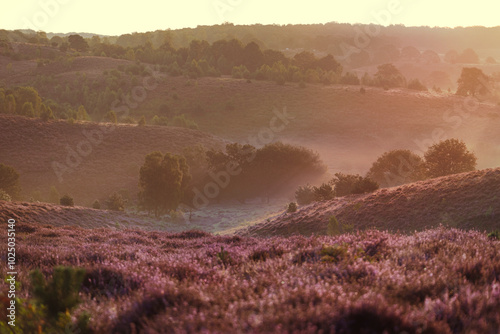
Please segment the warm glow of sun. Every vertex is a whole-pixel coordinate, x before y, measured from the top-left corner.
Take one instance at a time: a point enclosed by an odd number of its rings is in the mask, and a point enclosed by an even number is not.
[[[0,11],[0,29],[31,29],[49,32],[90,32],[102,34],[115,35],[133,32],[139,32],[219,24],[227,21],[237,24],[297,24],[324,23],[328,22],[353,23],[403,24],[407,26],[472,26],[476,25],[493,26],[500,24],[497,13],[500,6],[496,0],[477,0],[473,2],[461,2],[446,0],[437,1],[431,0],[355,0],[351,1],[325,0],[315,0],[296,2],[280,0],[269,1],[259,0],[223,0],[181,1],[173,2],[169,1],[147,0],[132,2],[106,1],[89,0],[85,1],[65,0],[27,0],[15,2],[10,2],[6,10]]]

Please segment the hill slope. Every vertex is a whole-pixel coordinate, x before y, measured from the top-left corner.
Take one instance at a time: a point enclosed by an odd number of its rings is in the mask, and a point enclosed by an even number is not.
[[[11,165],[21,174],[20,179],[24,194],[29,195],[38,189],[44,197],[48,193],[51,186],[55,186],[61,194],[68,193],[74,197],[77,204],[89,205],[96,199],[105,198],[115,191],[126,189],[132,196],[137,193],[139,170],[146,155],[154,151],[178,153],[186,146],[203,145],[207,148],[223,146],[223,140],[205,133],[182,128],[149,126],[121,125],[102,124],[83,122],[73,124],[63,121],[44,122],[39,119],[0,115],[0,163]]]
[[[301,208],[296,213],[284,213],[269,221],[252,226],[237,233],[242,235],[261,236],[288,236],[294,234],[310,235],[315,234],[326,234],[330,217],[335,216],[341,224],[352,224],[355,229],[364,229],[372,227],[385,230],[410,232],[428,227],[434,227],[440,224],[463,228],[473,228],[491,230],[500,228],[500,168],[453,175],[405,185],[398,187],[381,189],[370,194],[348,196],[311,204]]]

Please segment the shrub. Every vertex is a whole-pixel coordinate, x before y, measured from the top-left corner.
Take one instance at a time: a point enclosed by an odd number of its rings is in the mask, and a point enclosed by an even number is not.
[[[11,201],[11,198],[9,194],[4,191],[5,190],[0,189],[0,201]]]
[[[49,317],[56,318],[60,312],[64,312],[69,311],[79,304],[80,300],[78,294],[84,278],[85,270],[68,267],[59,266],[54,269],[51,282],[47,282],[39,269],[35,270],[30,273],[30,278],[34,297],[36,298],[39,303],[46,306]]]
[[[146,125],[146,121],[145,116],[142,116],[139,120],[137,124],[139,125],[137,126],[142,126]]]
[[[296,190],[295,195],[296,200],[299,205],[306,205],[311,203],[315,201],[315,197],[313,187],[309,186],[311,185],[307,185],[305,186],[301,186]]]
[[[178,127],[182,127],[197,130],[198,126],[194,120],[188,118],[185,114],[181,114],[174,117],[170,125]]]
[[[126,201],[124,200],[120,194],[116,193],[115,193],[110,196],[106,202],[106,204],[109,210],[120,211],[124,211]]]
[[[92,208],[95,209],[101,209],[101,205],[99,201],[100,200],[95,200],[92,205]]]
[[[159,126],[167,126],[169,125],[169,121],[167,117],[163,116],[160,117],[156,115],[152,118],[151,123],[151,124]]]
[[[500,240],[500,231],[496,230],[492,232],[491,231],[488,235],[488,238],[492,240]]]
[[[74,202],[73,198],[68,195],[64,195],[60,200],[60,205],[67,206],[74,206]]]
[[[289,213],[293,213],[297,211],[297,203],[293,202],[290,202],[288,205],[287,212]]]
[[[348,252],[346,247],[338,245],[328,246],[323,245],[321,250],[320,251],[321,261],[326,262],[332,262],[336,263],[347,256]]]
[[[117,116],[115,112],[116,111],[110,110],[105,116],[104,120],[111,123],[116,124],[117,122]]]
[[[360,93],[363,94],[367,93],[366,92],[366,89],[363,87],[360,88]]]
[[[335,195],[340,197],[352,194],[360,194],[374,191],[378,189],[379,187],[378,183],[366,177],[364,178],[359,175],[355,175],[339,173],[336,173],[334,179],[332,179],[330,183],[334,185]]]
[[[334,190],[331,185],[327,183],[323,183],[320,187],[313,187],[314,196],[314,200],[317,201],[329,200],[334,198],[335,194]]]

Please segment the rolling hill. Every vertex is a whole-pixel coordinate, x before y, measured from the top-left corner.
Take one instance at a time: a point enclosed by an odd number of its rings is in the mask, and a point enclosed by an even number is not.
[[[74,197],[76,205],[90,205],[96,199],[106,198],[112,193],[123,189],[134,197],[138,190],[139,169],[146,155],[154,151],[180,153],[184,147],[202,145],[206,148],[218,148],[223,146],[223,140],[212,135],[197,131],[183,128],[150,126],[100,124],[87,122],[78,122],[71,124],[65,121],[45,121],[16,116],[0,115],[0,162],[14,167],[20,174],[20,180],[24,195],[28,200],[33,191],[40,191],[42,195],[48,194],[51,186],[55,186],[61,195],[67,193]]]
[[[391,188],[385,188],[369,194],[353,195],[315,203],[300,208],[294,213],[283,213],[277,216],[238,232],[239,235],[262,236],[289,236],[295,234],[307,235],[318,234],[326,234],[329,221],[332,216],[336,218],[340,224],[348,224],[353,226],[354,230],[374,228],[384,230],[406,232],[410,232],[443,225],[466,229],[493,230],[500,228],[500,168],[452,175]]]

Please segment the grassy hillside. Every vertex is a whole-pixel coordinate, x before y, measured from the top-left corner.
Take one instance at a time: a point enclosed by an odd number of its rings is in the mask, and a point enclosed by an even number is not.
[[[54,121],[44,122],[39,119],[32,119],[15,116],[0,115],[0,162],[14,167],[20,174],[20,180],[25,196],[29,199],[33,191],[40,191],[44,197],[48,195],[51,186],[55,186],[61,195],[67,193],[74,197],[76,204],[90,206],[95,199],[104,199],[114,192],[124,189],[131,196],[135,196],[138,190],[139,169],[146,155],[154,151],[180,153],[184,147],[202,145],[208,149],[222,147],[223,143],[221,139],[202,132],[182,128],[149,126],[100,124],[87,122],[79,122],[71,124],[65,121]]]
[[[500,228],[500,168],[496,168],[448,176],[405,185],[398,187],[381,189],[370,194],[348,196],[311,204],[300,208],[296,213],[283,213],[265,222],[257,224],[239,232],[240,235],[263,236],[287,236],[295,234],[309,235],[314,234],[326,234],[331,216],[336,218],[340,224],[352,225],[354,230],[374,228],[384,230],[407,232],[443,225],[466,229],[493,230]]]

